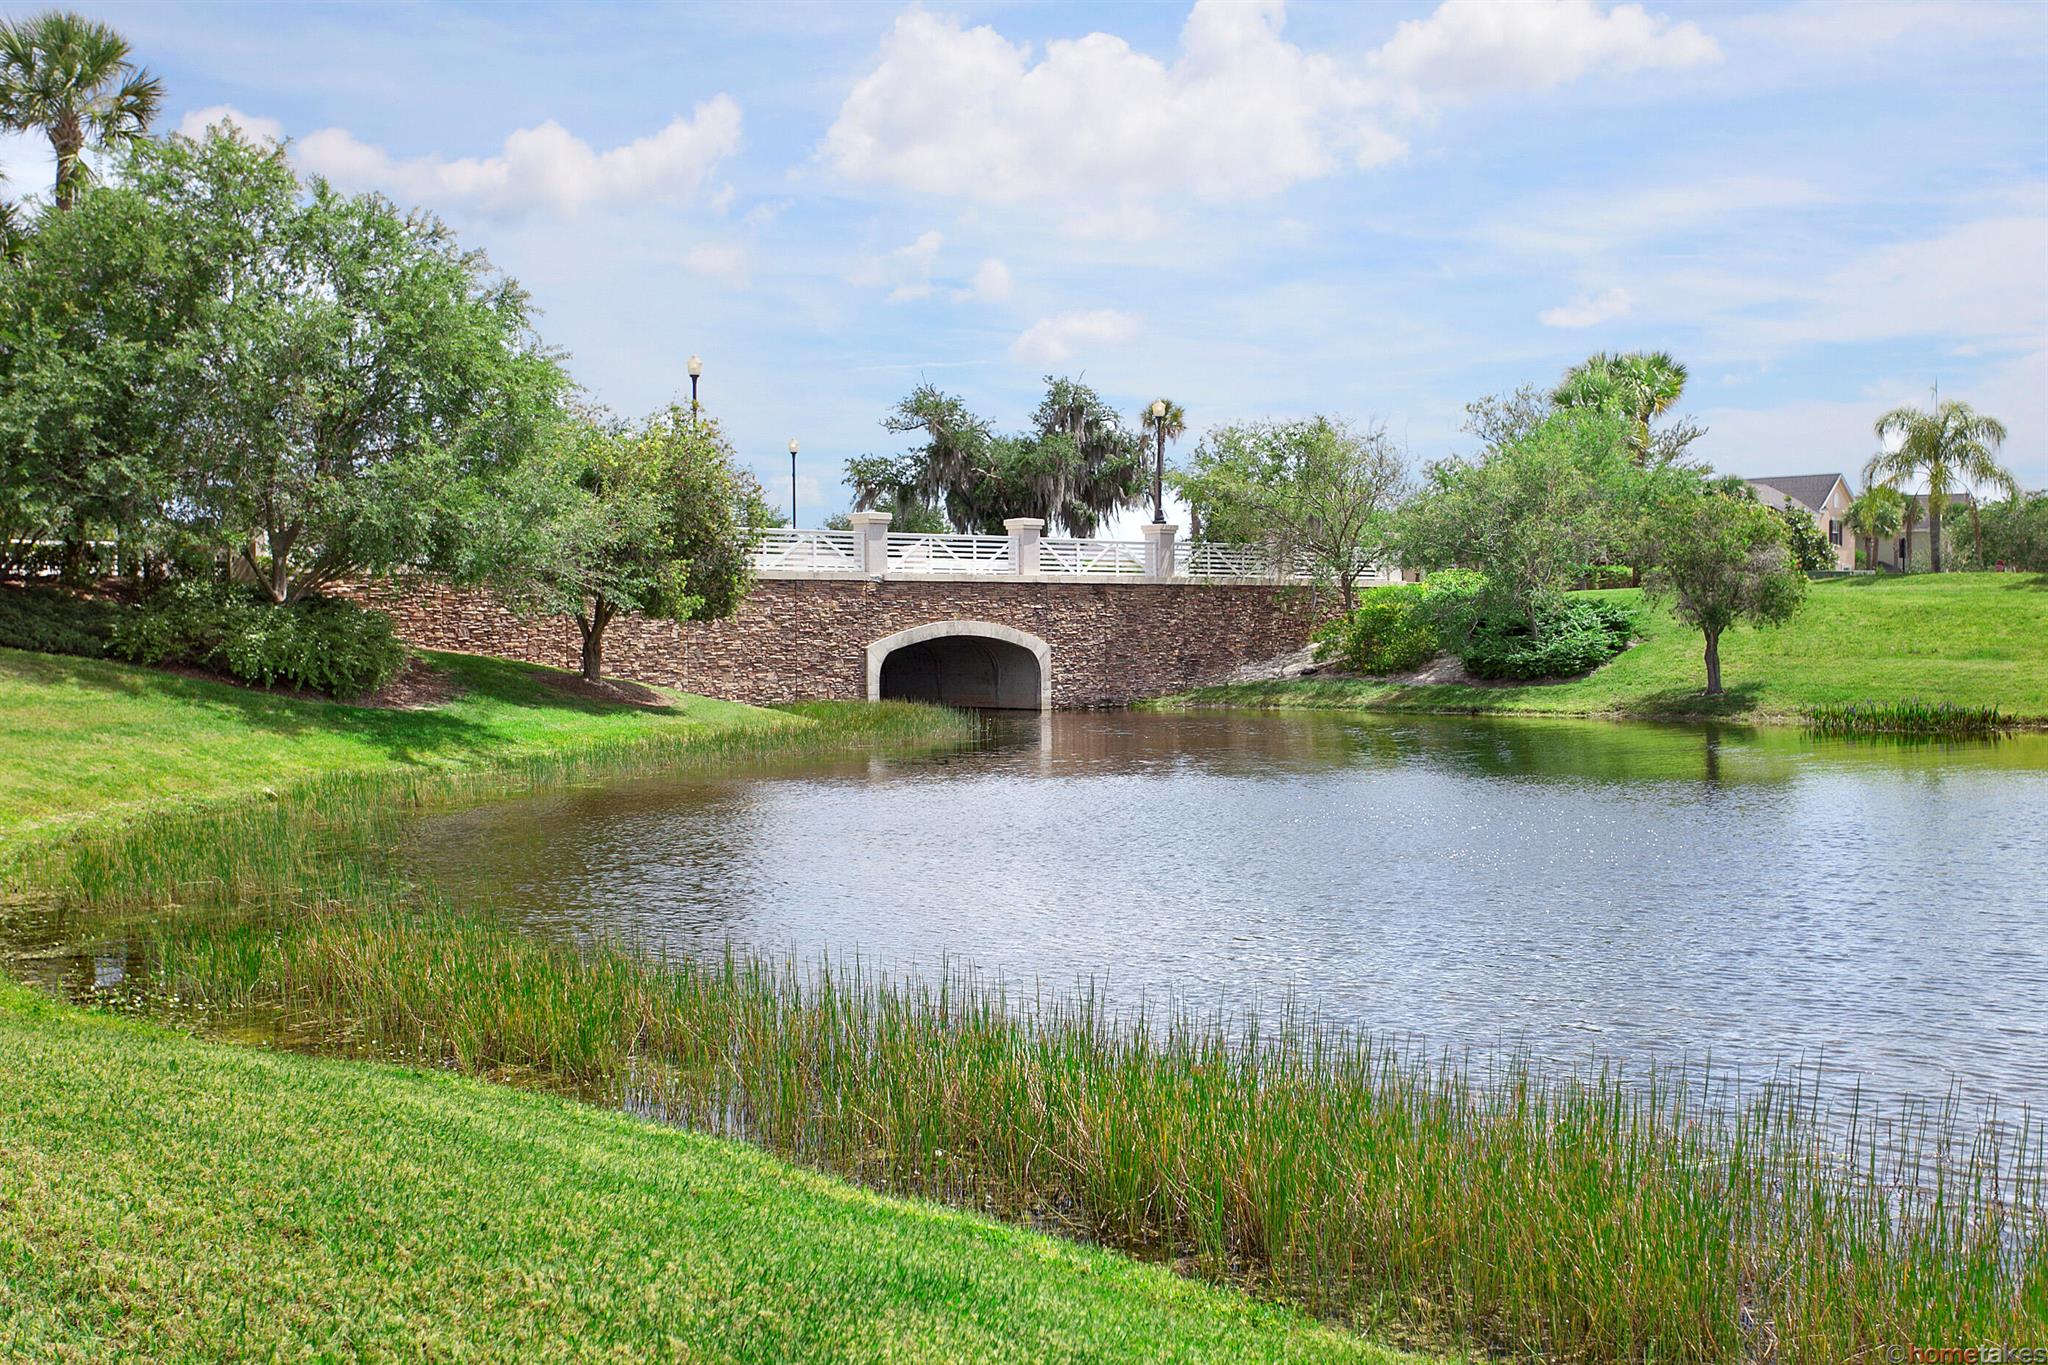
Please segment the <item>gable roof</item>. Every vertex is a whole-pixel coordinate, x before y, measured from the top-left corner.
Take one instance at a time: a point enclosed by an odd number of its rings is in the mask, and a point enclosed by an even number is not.
[[[1836,483],[1847,481],[1838,473],[1767,477],[1749,480],[1753,485],[1773,490],[1786,499],[1798,502],[1813,513],[1822,510]]]

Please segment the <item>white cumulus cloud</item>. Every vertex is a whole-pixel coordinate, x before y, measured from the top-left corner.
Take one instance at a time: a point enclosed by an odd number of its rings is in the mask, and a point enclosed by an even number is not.
[[[888,288],[887,302],[905,302],[929,297],[933,293],[932,276],[934,264],[943,242],[943,234],[929,229],[910,242],[883,254],[864,259],[850,277],[856,285]]]
[[[232,106],[223,104],[188,111],[180,121],[177,131],[182,136],[195,139],[202,138],[210,128],[223,124],[231,125],[252,139],[282,142],[285,135],[281,122],[275,118],[248,114]]]
[[[346,187],[378,189],[435,207],[458,203],[492,215],[513,216],[536,211],[571,212],[590,206],[686,198],[699,190],[713,166],[739,150],[742,112],[735,101],[722,93],[698,104],[689,118],[678,117],[656,133],[601,152],[552,120],[508,135],[498,156],[449,159],[437,156],[398,158],[338,127],[306,135],[294,148],[299,164]]]
[[[1596,294],[1582,295],[1571,303],[1544,311],[1539,316],[1539,321],[1546,326],[1556,328],[1586,328],[1626,315],[1633,305],[1632,297],[1625,288],[1613,287]]]
[[[1141,329],[1140,319],[1131,314],[1114,309],[1070,311],[1041,319],[1028,328],[1012,344],[1008,352],[1012,359],[1025,363],[1055,365],[1064,363],[1086,348],[1118,346],[1135,339]]]
[[[1589,0],[1449,0],[1428,18],[1403,24],[1383,48],[1361,60],[1344,60],[1285,41],[1283,0],[1198,0],[1184,22],[1178,54],[1169,64],[1104,31],[1046,44],[1042,53],[983,27],[914,7],[897,18],[873,68],[852,87],[820,148],[820,159],[842,178],[995,203],[1058,202],[1072,225],[1143,223],[1150,202],[1182,197],[1219,201],[1264,198],[1298,183],[1396,159],[1407,149],[1398,125],[1484,92],[1545,90],[1593,72],[1696,65],[1719,55],[1713,40],[1690,23],[1675,24],[1631,4],[1605,9]]]
[[[1711,63],[1721,56],[1717,42],[1690,22],[1674,23],[1633,3],[1604,8],[1590,0],[1447,0],[1427,18],[1404,22],[1369,62],[1391,98],[1409,114],[1425,115],[1444,103],[1507,91],[1543,92],[1597,71],[1621,74],[1648,69],[1680,69]]]
[[[1011,270],[1003,260],[996,258],[987,258],[981,262],[972,281],[971,292],[972,297],[989,302],[1000,302],[1008,300],[1014,294],[1014,281]]]

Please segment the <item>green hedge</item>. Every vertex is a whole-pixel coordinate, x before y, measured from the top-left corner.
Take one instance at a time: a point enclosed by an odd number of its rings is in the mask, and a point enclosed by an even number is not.
[[[406,656],[387,616],[343,601],[314,598],[286,606],[274,605],[243,588],[188,581],[160,592],[120,619],[113,630],[112,653],[145,665],[179,662],[220,671],[243,682],[267,687],[280,685],[354,698],[377,689],[394,677]]]
[[[1636,624],[1630,609],[1612,600],[1569,599],[1541,618],[1539,631],[1532,635],[1526,622],[1480,621],[1460,657],[1468,674],[1484,679],[1530,679],[1569,676],[1592,670],[1626,649],[1634,635]]]
[[[0,646],[47,653],[99,657],[107,655],[114,627],[124,608],[106,599],[80,597],[54,588],[38,587],[0,589]]]

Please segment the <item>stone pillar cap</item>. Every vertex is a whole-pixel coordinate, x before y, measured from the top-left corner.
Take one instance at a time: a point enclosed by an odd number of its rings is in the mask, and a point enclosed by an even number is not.
[[[1006,530],[1010,531],[1027,530],[1043,530],[1046,525],[1046,520],[1038,518],[1009,518],[1004,520],[1003,524]]]
[[[879,525],[888,525],[892,519],[892,514],[887,511],[856,511],[850,514],[849,521],[852,526]]]
[[[1142,523],[1142,532],[1147,536],[1167,536],[1175,534],[1180,529],[1177,524],[1169,523],[1149,523]]]

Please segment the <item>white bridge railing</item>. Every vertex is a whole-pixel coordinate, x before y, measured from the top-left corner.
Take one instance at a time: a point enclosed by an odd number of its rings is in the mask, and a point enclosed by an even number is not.
[[[855,513],[851,530],[756,529],[753,565],[756,571],[855,575],[1079,577],[1250,583],[1310,583],[1329,578],[1309,555],[1280,556],[1266,546],[1204,542],[1176,546],[1177,527],[1146,525],[1144,539],[1044,538],[1042,521],[1021,518],[1006,523],[1006,536],[889,533],[886,513]],[[1399,581],[1397,572],[1361,560],[1361,585]]]

